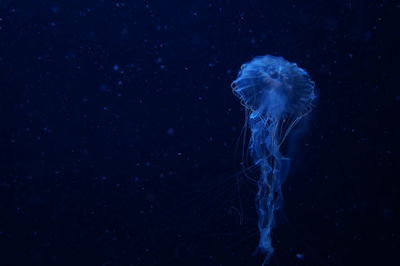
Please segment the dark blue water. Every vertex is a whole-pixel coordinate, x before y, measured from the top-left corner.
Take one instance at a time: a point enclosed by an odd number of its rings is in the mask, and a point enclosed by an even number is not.
[[[399,205],[395,202],[399,194],[399,119],[398,30],[396,24],[400,7],[391,1],[227,1],[109,1],[105,0],[91,1],[26,1],[0,0],[0,265],[261,265],[263,255],[251,256],[258,244],[257,214],[254,204],[258,171],[250,169],[245,176],[242,169],[244,110],[231,91],[230,83],[236,78],[240,65],[258,55],[270,54],[283,57],[306,69],[316,84],[318,98],[314,110],[303,124],[302,133],[289,141],[286,148],[292,158],[292,167],[283,188],[284,206],[277,214],[277,224],[272,235],[275,250],[269,265],[289,266],[294,265],[399,265]]]

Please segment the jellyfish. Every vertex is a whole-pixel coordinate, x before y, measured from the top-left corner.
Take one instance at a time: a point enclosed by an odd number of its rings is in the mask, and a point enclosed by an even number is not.
[[[239,98],[246,111],[246,120],[251,132],[249,143],[249,152],[254,165],[259,169],[258,190],[255,201],[258,218],[259,240],[256,252],[265,254],[263,265],[267,264],[274,250],[271,238],[271,231],[274,227],[275,221],[274,212],[283,205],[282,186],[288,174],[290,166],[290,159],[283,154],[282,146],[289,133],[302,118],[311,112],[315,98],[314,83],[305,70],[281,57],[266,55],[256,57],[251,61],[242,65],[237,78],[231,85],[233,94]]]

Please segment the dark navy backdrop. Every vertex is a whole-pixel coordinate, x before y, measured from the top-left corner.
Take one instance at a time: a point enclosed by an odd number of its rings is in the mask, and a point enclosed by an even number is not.
[[[285,207],[278,215],[278,225],[273,234],[275,252],[270,265],[398,265],[399,232],[397,196],[399,192],[398,169],[398,119],[400,96],[398,89],[398,29],[394,26],[399,8],[390,1],[347,0],[343,1],[87,1],[24,1],[0,0],[0,7],[0,200],[0,265],[260,265],[263,256],[251,256],[257,244],[257,217],[254,207],[255,185],[240,172],[241,144],[235,149],[244,121],[244,110],[231,92],[230,85],[241,64],[258,55],[270,54],[282,56],[306,69],[316,82],[319,96],[316,107],[308,121],[308,130],[296,145],[291,173],[284,187]]]

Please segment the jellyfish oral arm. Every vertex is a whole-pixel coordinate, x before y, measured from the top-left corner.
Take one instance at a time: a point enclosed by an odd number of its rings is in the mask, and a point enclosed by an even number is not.
[[[258,191],[255,200],[256,209],[259,217],[258,226],[260,237],[257,251],[267,254],[265,260],[267,262],[274,250],[272,246],[271,233],[275,223],[274,211],[280,208],[283,202],[282,191],[281,192],[282,185],[288,174],[290,166],[290,159],[283,157],[279,150],[280,143],[276,141],[278,125],[271,120],[265,121],[254,118],[249,121],[251,128],[255,128],[258,130],[253,130],[250,142],[251,155],[254,161],[259,167],[260,171],[260,175],[258,183]],[[267,127],[264,126],[266,122]]]

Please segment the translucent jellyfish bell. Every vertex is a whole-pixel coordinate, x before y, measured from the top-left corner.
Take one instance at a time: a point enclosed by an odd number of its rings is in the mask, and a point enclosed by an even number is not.
[[[295,63],[291,63],[280,57],[267,55],[256,57],[250,62],[242,65],[238,77],[232,84],[233,93],[239,98],[244,106],[250,110],[264,117],[282,118],[287,117],[296,117],[304,115],[311,111],[311,106],[312,102],[315,98],[314,89],[314,83],[310,78],[306,71],[299,67]]]

